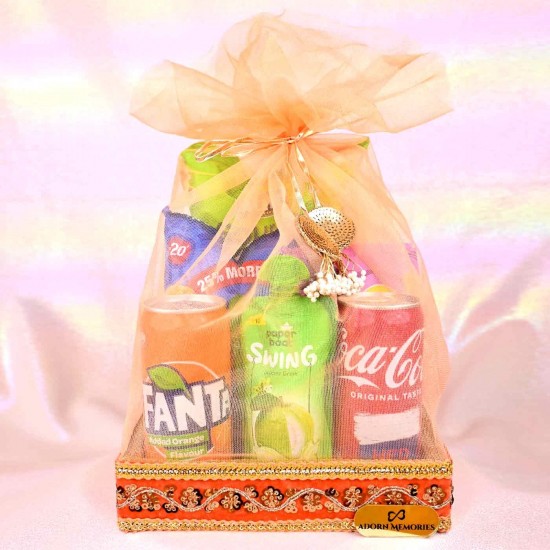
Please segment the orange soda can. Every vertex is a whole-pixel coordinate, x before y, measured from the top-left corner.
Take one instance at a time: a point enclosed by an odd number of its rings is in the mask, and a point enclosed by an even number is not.
[[[144,425],[149,443],[163,458],[176,460],[197,458],[207,455],[231,454],[230,347],[230,325],[226,313],[225,300],[216,296],[186,294],[159,298],[145,302],[141,312],[139,324],[142,337],[141,358],[143,373],[143,383]]]

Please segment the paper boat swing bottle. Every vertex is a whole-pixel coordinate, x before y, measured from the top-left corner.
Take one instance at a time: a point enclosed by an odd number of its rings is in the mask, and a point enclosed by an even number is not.
[[[304,262],[289,255],[277,255],[266,262],[259,274],[260,285],[267,286],[265,294],[252,299],[242,318],[244,364],[242,368],[242,376],[245,380],[244,400],[246,413],[243,426],[246,451],[256,458],[266,460],[330,458],[332,454],[332,398],[330,368],[336,342],[336,309],[333,299],[326,297],[314,303],[301,294],[299,284],[309,279],[310,273]]]

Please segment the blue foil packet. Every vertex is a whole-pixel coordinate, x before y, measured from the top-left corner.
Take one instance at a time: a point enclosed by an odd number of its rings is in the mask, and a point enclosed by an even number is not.
[[[231,305],[249,290],[256,280],[257,275],[262,265],[276,245],[280,234],[276,231],[254,239],[217,273],[216,266],[219,255],[221,244],[215,246],[205,258],[194,269],[192,274],[181,283],[181,288],[174,287],[173,292],[186,292],[214,294],[224,298]],[[183,276],[206,248],[216,233],[215,229],[188,215],[171,212],[167,206],[163,211],[165,216],[165,288],[176,285]]]
[[[187,270],[206,248],[216,233],[215,229],[188,215],[171,212],[167,206],[163,211],[165,218],[164,234],[165,240],[165,265],[164,284],[166,288],[174,284],[184,275]]]

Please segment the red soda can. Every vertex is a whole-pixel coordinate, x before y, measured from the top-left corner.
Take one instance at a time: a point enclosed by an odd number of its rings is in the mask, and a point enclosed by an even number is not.
[[[342,458],[403,459],[418,458],[420,441],[423,334],[423,315],[418,301],[415,297],[393,293],[364,292],[353,296],[341,297],[338,302],[341,326],[340,345],[334,380],[334,422],[335,456]]]

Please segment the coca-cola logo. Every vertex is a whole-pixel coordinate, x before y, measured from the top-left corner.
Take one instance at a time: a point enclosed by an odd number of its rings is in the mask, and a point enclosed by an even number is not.
[[[406,384],[412,388],[422,377],[422,346],[424,329],[418,329],[399,347],[395,346],[375,346],[367,349],[362,345],[355,345],[347,350],[347,344],[343,342],[343,368],[345,372],[356,373],[357,375],[345,375],[340,377],[354,382],[358,387],[367,386],[380,389],[379,385],[383,380],[386,387],[392,389],[398,388]]]

